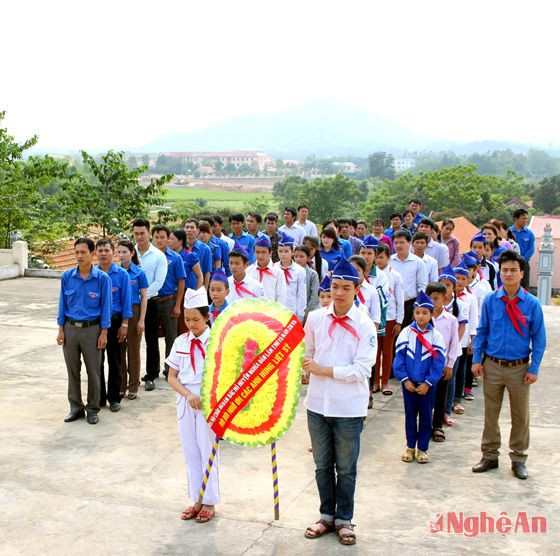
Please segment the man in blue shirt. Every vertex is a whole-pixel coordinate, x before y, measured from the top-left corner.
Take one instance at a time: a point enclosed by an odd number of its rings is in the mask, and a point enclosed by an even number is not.
[[[168,357],[174,342],[178,335],[178,319],[181,313],[181,306],[184,298],[186,274],[182,257],[168,246],[170,231],[166,226],[159,225],[152,227],[152,237],[154,245],[165,255],[167,263],[167,272],[165,280],[157,295],[153,299],[155,306],[156,322],[161,323],[165,337],[165,360]],[[153,365],[147,366],[146,385],[148,390],[148,381],[153,381],[159,374],[160,356],[158,335],[150,336],[152,340]],[[164,377],[168,375],[169,366],[164,363]]]
[[[240,246],[247,251],[249,258],[249,263],[252,264],[255,262],[254,246],[255,242],[255,238],[250,234],[244,231],[243,232],[244,217],[241,213],[229,215],[230,226],[233,232],[228,236],[234,240],[235,244]]]
[[[107,345],[107,332],[111,325],[111,280],[105,273],[92,265],[93,252],[95,248],[93,241],[88,238],[80,238],[75,241],[74,248],[78,266],[63,273],[61,281],[59,308],[57,321],[59,328],[57,339],[58,345],[63,346],[64,357],[68,374],[68,398],[71,410],[64,420],[69,423],[85,416],[87,410],[87,422],[95,425],[98,421],[100,394],[100,382],[99,371],[102,351]],[[84,409],[81,393],[81,382],[80,373],[82,356],[88,377],[87,404]]]
[[[485,419],[481,447],[483,459],[471,469],[477,473],[497,468],[500,444],[499,416],[503,400],[504,388],[508,390],[512,420],[509,444],[513,474],[520,479],[526,479],[528,474],[525,464],[529,442],[529,401],[530,385],[537,381],[539,369],[546,346],[546,336],[542,308],[538,300],[521,287],[523,272],[523,257],[512,251],[506,251],[500,256],[499,263],[503,286],[487,295],[484,299],[476,335],[473,342],[473,360],[472,371],[475,376],[484,376]]]
[[[255,212],[248,212],[246,220],[246,224],[247,232],[255,238],[255,240],[264,235],[262,231],[260,230],[260,226],[262,222],[262,216]]]
[[[99,263],[99,269],[106,273],[111,281],[112,299],[111,323],[107,336],[107,347],[103,352],[100,367],[100,405],[105,406],[108,400],[111,412],[118,412],[121,408],[120,404],[123,395],[120,391],[122,379],[122,370],[121,363],[122,359],[123,343],[127,336],[128,328],[128,320],[133,316],[132,309],[132,292],[129,275],[127,271],[113,262],[114,252],[114,244],[108,239],[102,238],[97,241],[96,252]],[[108,378],[106,387],[104,368],[105,352],[108,360]]]
[[[230,246],[228,242],[221,238],[216,235],[216,222],[213,216],[203,216],[198,220],[208,222],[212,230],[213,234],[211,237],[210,242],[214,244],[219,246],[221,255],[221,267],[226,275],[230,277],[231,273],[229,266],[229,256]],[[224,235],[223,238],[228,237]],[[221,234],[221,230],[219,233]]]
[[[532,231],[527,228],[528,218],[528,212],[524,209],[517,209],[513,214],[514,224],[510,228],[520,249],[521,256],[525,259],[522,287],[529,288],[530,272],[530,267],[529,262],[535,251],[535,237]]]
[[[213,264],[211,251],[208,245],[197,239],[199,229],[198,220],[194,219],[186,219],[183,225],[183,230],[185,231],[187,244],[186,248],[194,253],[198,256],[203,278],[203,284],[206,289],[208,289],[211,275],[213,271]]]
[[[417,199],[411,199],[409,203],[408,209],[412,211],[414,218],[414,224],[418,225],[420,221],[427,217],[420,212],[422,205],[421,201]]]

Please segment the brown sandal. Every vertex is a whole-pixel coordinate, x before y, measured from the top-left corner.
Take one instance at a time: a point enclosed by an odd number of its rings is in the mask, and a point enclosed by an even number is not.
[[[337,534],[340,543],[344,545],[354,545],[356,542],[356,536],[353,532],[355,525],[351,524],[346,524],[342,525],[336,526],[335,530]],[[341,529],[346,529],[350,531],[350,533],[341,533]]]
[[[320,524],[324,526],[326,530],[321,531],[316,528],[310,527],[307,528],[304,534],[305,537],[309,539],[316,539],[328,533],[332,532],[335,528],[333,523],[322,519],[320,519],[314,524]]]

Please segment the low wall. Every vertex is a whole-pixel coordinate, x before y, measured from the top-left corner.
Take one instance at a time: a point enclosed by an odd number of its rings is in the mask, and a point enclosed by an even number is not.
[[[15,264],[10,264],[8,265],[4,265],[0,266],[0,280],[4,280],[9,279],[16,278],[20,276],[20,269],[19,265]]]
[[[0,249],[0,266],[4,266],[13,264],[13,256],[12,249]]]
[[[45,269],[26,269],[24,275],[26,277],[52,278],[58,279],[63,275],[63,271],[59,270]]]

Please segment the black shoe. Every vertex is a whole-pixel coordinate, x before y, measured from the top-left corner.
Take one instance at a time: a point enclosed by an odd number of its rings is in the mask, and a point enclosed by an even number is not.
[[[522,462],[512,462],[512,466],[511,466],[513,474],[519,479],[524,480],[528,478],[528,471],[524,463]]]
[[[87,414],[87,422],[90,424],[94,425],[98,423],[99,419],[98,415],[95,413],[92,412]]]
[[[110,411],[112,412],[116,412],[120,411],[121,407],[120,403],[116,402],[111,402],[110,405]]]
[[[64,422],[72,422],[85,417],[85,411],[86,410],[82,409],[75,412],[71,412],[64,418]]]
[[[137,394],[135,393],[129,393],[127,397],[129,401],[130,400],[134,400],[137,399]]]
[[[499,464],[497,459],[495,460],[488,459],[483,457],[477,464],[472,467],[472,471],[475,473],[481,473],[489,471],[489,470],[498,468]]]
[[[147,391],[151,391],[155,389],[155,385],[153,380],[147,379],[145,382],[145,390]]]
[[[144,375],[141,379],[142,382],[144,382],[149,379],[148,376],[149,375]]]

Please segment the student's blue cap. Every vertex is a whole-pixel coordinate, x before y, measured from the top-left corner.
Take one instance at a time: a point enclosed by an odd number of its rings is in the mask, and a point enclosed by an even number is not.
[[[263,234],[255,239],[255,247],[265,247],[271,249],[272,246],[269,238],[267,235]]]
[[[467,266],[464,261],[461,261],[457,266],[453,268],[455,275],[461,275],[468,276],[469,270]]]
[[[455,273],[451,265],[447,265],[447,266],[443,268],[442,272],[439,277],[438,281],[440,281],[444,279],[446,279],[450,281],[455,285],[456,281]]]
[[[473,257],[467,254],[463,254],[462,258],[462,262],[464,262],[467,267],[476,266],[477,264],[477,260]]]
[[[228,282],[228,279],[225,273],[220,269],[216,269],[213,273],[211,277],[210,282],[215,281],[220,281],[226,283],[227,286]]]
[[[471,242],[478,242],[487,243],[487,241],[486,237],[481,230],[471,239]]]
[[[321,292],[330,292],[331,290],[331,279],[327,274],[323,279],[319,287],[318,291]]]
[[[355,282],[359,282],[359,277],[358,272],[354,266],[345,259],[343,257],[336,265],[331,276],[331,280],[345,280]]]
[[[370,234],[370,235],[365,236],[363,240],[362,241],[361,247],[368,249],[375,249],[380,243],[380,241],[374,236]]]
[[[474,258],[475,259],[477,263],[479,263],[481,259],[480,258],[476,251],[472,250],[462,255],[467,255]]]
[[[241,255],[247,259],[248,261],[249,259],[249,255],[247,251],[244,247],[237,243],[236,243],[233,248],[232,250],[231,248],[230,254],[232,253],[236,253]]]
[[[414,308],[420,307],[429,309],[432,311],[434,310],[434,306],[433,302],[430,297],[426,295],[425,291],[420,291],[414,303]]]
[[[294,247],[295,243],[295,239],[287,234],[283,232],[279,232],[281,233],[281,237],[278,241],[278,246],[281,247],[287,246],[292,247]]]

